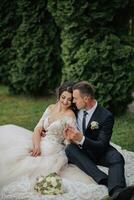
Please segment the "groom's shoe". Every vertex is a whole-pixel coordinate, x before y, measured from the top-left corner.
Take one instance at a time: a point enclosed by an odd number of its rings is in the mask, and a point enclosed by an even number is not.
[[[103,185],[107,187],[108,187],[108,181],[106,177],[105,179],[101,179],[98,183],[99,185]]]
[[[110,199],[113,200],[130,200],[131,198],[134,194],[134,186],[129,186],[127,187],[118,189],[118,190],[114,192]]]

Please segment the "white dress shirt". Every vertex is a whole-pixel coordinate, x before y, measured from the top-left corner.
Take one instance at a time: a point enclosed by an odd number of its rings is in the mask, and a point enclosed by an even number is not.
[[[88,123],[90,120],[96,108],[98,103],[97,104],[97,100],[95,104],[91,109],[86,110],[87,109],[82,109],[78,112],[77,119],[77,127],[82,134],[83,132],[82,125],[83,115],[84,111],[85,111],[89,114],[86,115],[86,128],[88,124]],[[85,139],[85,138],[84,134],[83,137],[81,141],[81,142],[78,143],[81,145],[82,145]]]

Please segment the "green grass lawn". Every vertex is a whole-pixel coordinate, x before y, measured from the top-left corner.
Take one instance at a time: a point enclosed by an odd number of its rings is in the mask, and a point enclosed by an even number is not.
[[[0,125],[7,124],[15,124],[24,127],[28,129],[33,130],[34,128],[47,106],[55,101],[54,98],[50,97],[44,97],[38,98],[22,96],[14,96],[9,94],[7,87],[3,86],[0,86]]]
[[[43,113],[46,107],[50,104],[55,102],[55,97],[41,97],[36,98],[23,96],[14,96],[9,94],[7,87],[1,85],[0,88],[0,125],[9,124],[15,124],[26,128],[32,131]],[[127,113],[115,118],[115,125],[114,127],[112,141],[117,144],[121,145],[124,148],[131,151],[134,151],[134,114]]]

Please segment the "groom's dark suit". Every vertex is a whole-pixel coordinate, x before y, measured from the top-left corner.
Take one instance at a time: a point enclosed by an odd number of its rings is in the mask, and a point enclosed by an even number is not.
[[[111,138],[114,121],[113,116],[107,109],[103,108],[99,105],[98,105],[95,110],[89,122],[85,132],[85,138],[84,142],[82,146],[80,146],[76,144],[69,144],[66,149],[66,153],[71,163],[75,164],[94,179],[97,183],[107,185],[108,187],[109,193],[117,186],[121,187],[125,187],[126,185],[124,175],[124,159],[122,155],[113,147],[109,144]],[[109,168],[108,176],[98,168],[97,165],[101,165]],[[92,123],[93,121],[97,122],[98,126],[96,126],[93,130]]]

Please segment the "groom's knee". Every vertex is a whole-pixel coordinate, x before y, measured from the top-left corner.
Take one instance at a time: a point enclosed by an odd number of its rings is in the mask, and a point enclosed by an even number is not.
[[[65,149],[66,155],[68,156],[73,153],[75,148],[76,148],[76,145],[71,143],[72,144],[68,144]]]
[[[119,163],[123,164],[124,166],[125,162],[124,157],[123,158],[122,154],[117,151],[113,152],[115,151],[111,152],[111,154],[109,154],[109,156],[108,160],[109,164],[113,165]]]
[[[117,152],[112,160],[113,163],[120,163],[125,164],[125,161],[123,156],[118,152],[118,154]]]

